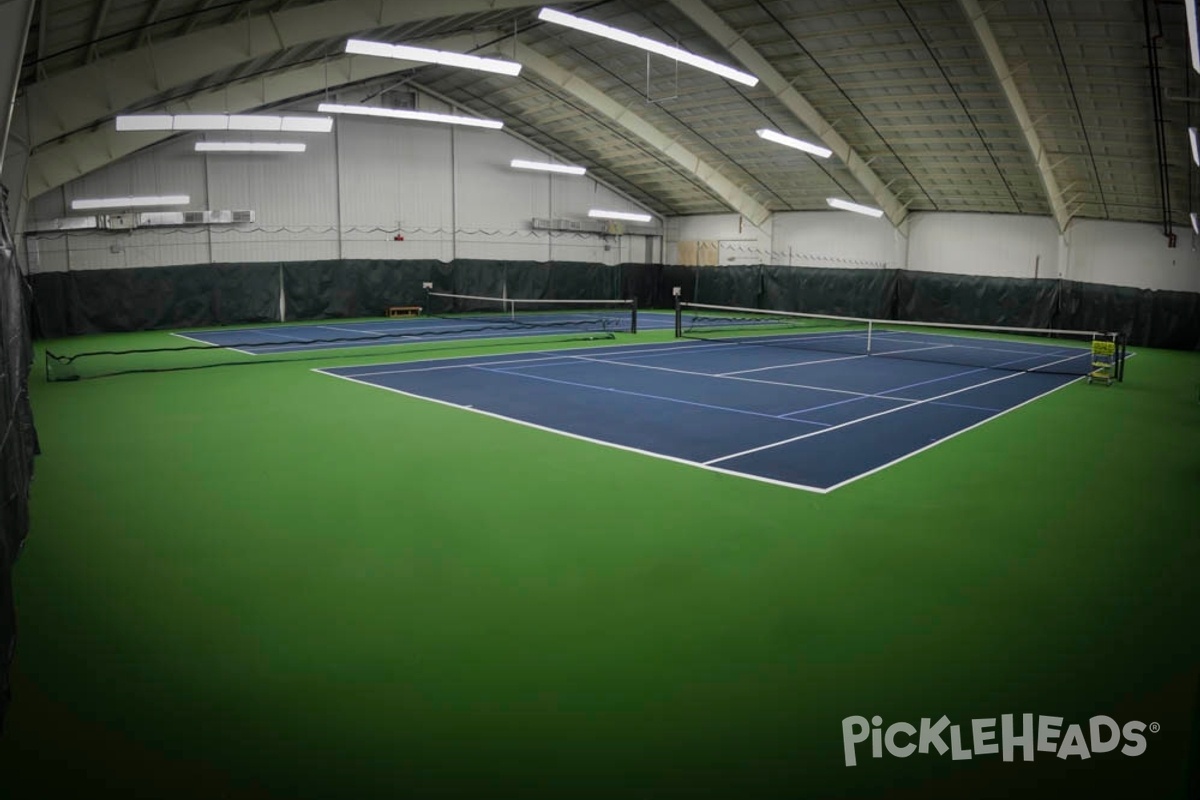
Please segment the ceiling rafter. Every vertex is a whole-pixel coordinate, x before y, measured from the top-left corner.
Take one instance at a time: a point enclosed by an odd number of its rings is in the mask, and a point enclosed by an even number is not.
[[[45,65],[43,59],[46,54],[46,39],[48,28],[48,10],[49,4],[46,0],[42,0],[38,3],[39,9],[38,36],[37,40],[36,61],[36,74],[39,80],[46,76]]]
[[[396,62],[360,56],[342,56],[232,82],[167,103],[161,109],[162,113],[242,113],[272,106],[329,89],[379,78],[396,71]],[[33,197],[71,181],[136,151],[175,136],[173,132],[116,132],[113,126],[105,125],[78,133],[35,151],[30,157],[26,185],[29,196]],[[467,45],[467,37],[449,37],[441,46],[452,48]]]
[[[160,93],[287,48],[389,26],[449,15],[519,8],[537,5],[527,0],[407,0],[402,3],[365,4],[359,0],[327,0],[269,15],[261,14],[229,24],[209,27],[156,46],[152,44],[98,60],[84,67],[62,72],[25,88],[30,99],[32,142],[34,147],[98,124]]]
[[[585,103],[613,123],[650,145],[688,173],[697,178],[733,210],[744,216],[754,225],[761,226],[771,217],[771,211],[757,199],[691,150],[624,105],[610,98],[607,94],[545,56],[518,42],[515,49],[520,62],[543,79]]]
[[[90,39],[90,43],[86,50],[84,60],[86,64],[96,60],[98,55],[98,42],[104,24],[107,18],[111,5],[111,0],[101,0],[94,19]]]
[[[696,0],[669,0],[677,9],[731,54],[766,86],[785,107],[840,159],[852,175],[882,209],[894,226],[900,226],[907,215],[907,209],[868,164],[800,92],[739,34],[703,3]]]
[[[1020,92],[983,10],[977,0],[959,0],[960,7],[976,33],[990,65],[1001,85],[1033,158],[1042,181],[1045,196],[1060,231],[1065,232],[1071,218],[1071,212],[1063,201],[1050,161],[1050,156],[1042,142]]]
[[[155,0],[146,16],[143,20],[140,31],[137,38],[135,48],[139,48],[145,46],[150,40],[150,31],[152,27],[157,20],[165,0]]]

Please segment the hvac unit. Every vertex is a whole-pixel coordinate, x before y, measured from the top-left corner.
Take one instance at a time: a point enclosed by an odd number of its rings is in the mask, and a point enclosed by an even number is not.
[[[109,230],[130,230],[136,227],[137,218],[135,214],[111,214],[104,216],[104,227]]]
[[[138,215],[138,226],[175,226],[184,224],[184,219],[186,212],[146,212]]]

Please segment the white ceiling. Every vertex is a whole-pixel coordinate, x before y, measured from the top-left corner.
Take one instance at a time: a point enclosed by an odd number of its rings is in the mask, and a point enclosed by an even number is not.
[[[825,209],[825,197],[837,196],[885,208],[894,223],[913,211],[935,210],[1054,215],[1061,225],[1076,217],[1187,225],[1189,212],[1200,203],[1185,129],[1200,122],[1200,77],[1189,68],[1183,3],[1118,0],[628,0],[555,4],[561,10],[637,32],[752,72],[763,80],[752,89],[632,48],[538,21],[539,4],[506,0],[39,0],[29,34],[21,82],[32,148],[28,186],[35,195],[154,142],[155,135],[114,134],[111,119],[121,111],[310,108],[330,94],[345,102],[368,101],[386,90],[415,89],[479,115],[503,119],[507,127],[665,216],[737,211],[753,219],[771,212]],[[344,40],[351,35],[509,57],[526,65],[516,78],[343,55]],[[836,154],[825,161],[763,141],[753,133],[762,126],[828,145]]]

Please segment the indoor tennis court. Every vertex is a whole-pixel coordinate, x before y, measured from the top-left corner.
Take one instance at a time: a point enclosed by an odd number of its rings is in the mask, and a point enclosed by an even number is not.
[[[1200,791],[1200,263],[1200,31],[1195,3],[990,0],[604,0],[546,5],[518,0],[0,0],[0,169],[0,799],[339,800],[1195,800]]]
[[[827,492],[894,463],[1078,380],[1069,369],[1089,368],[1089,352],[1061,346],[967,339],[973,354],[982,350],[999,357],[996,367],[962,367],[894,358],[911,354],[911,344],[930,358],[930,350],[963,346],[954,336],[927,333],[917,340],[910,334],[893,338],[879,359],[866,355],[797,357],[795,336],[780,342],[761,336],[731,348],[730,343],[626,346],[559,355],[550,350],[521,356],[484,356],[329,369],[325,374],[687,464],[811,491]],[[802,341],[803,348],[825,349],[829,342]],[[1038,371],[1038,366],[1067,368],[1065,373]]]

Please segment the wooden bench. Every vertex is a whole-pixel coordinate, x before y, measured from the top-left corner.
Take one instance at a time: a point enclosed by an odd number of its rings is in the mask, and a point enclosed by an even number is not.
[[[389,318],[398,317],[419,316],[423,307],[417,306],[390,306],[387,310],[387,315]]]

